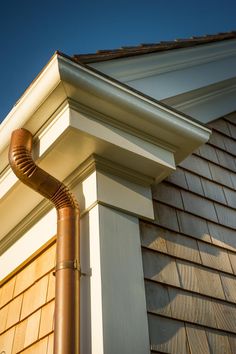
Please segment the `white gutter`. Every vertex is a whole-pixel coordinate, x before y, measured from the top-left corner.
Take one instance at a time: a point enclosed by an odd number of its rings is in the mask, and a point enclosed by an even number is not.
[[[189,117],[148,97],[143,96],[142,94],[116,81],[109,78],[98,72],[92,70],[91,68],[85,67],[65,58],[59,57],[59,64],[62,81],[74,87],[82,88],[82,89],[104,101],[122,108],[134,114],[135,121],[129,123],[143,130],[148,123],[150,123],[169,131],[174,131],[183,135],[187,135],[192,134],[192,139],[203,139],[203,143],[210,132],[210,130],[201,124],[194,121]],[[126,117],[115,117],[127,124],[127,120]],[[139,122],[137,122],[137,117],[142,117],[142,126],[139,126]],[[95,106],[94,102],[90,102],[90,104]],[[154,131],[148,133],[156,134]],[[144,120],[146,124],[143,126]]]
[[[209,139],[210,130],[202,125],[190,119],[186,116],[134,91],[128,87],[113,80],[94,70],[74,62],[56,53],[18,102],[0,126],[0,140],[1,142],[0,153],[4,151],[8,144],[12,130],[22,127],[28,127],[33,118],[36,122],[35,126],[39,129],[48,119],[54,112],[55,108],[62,104],[62,102],[69,98],[83,105],[91,108],[96,112],[109,116],[119,124],[128,126],[134,129],[148,134],[164,142],[164,144],[176,146],[176,150],[181,151],[182,147],[185,149],[189,142],[191,147],[188,153]],[[177,161],[182,158],[182,152],[177,157]],[[51,99],[51,103],[47,105],[48,99]]]
[[[10,140],[10,136],[13,130],[25,126],[25,124],[31,117],[40,106],[46,100],[50,93],[54,91],[61,81],[57,61],[58,63],[58,59],[56,53],[54,55],[46,66],[38,76],[32,83],[25,92],[1,124],[0,127],[0,139],[1,143],[0,152],[5,149],[8,144]]]

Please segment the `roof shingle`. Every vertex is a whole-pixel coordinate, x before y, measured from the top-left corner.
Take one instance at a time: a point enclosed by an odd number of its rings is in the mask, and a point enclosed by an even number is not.
[[[177,39],[173,41],[163,41],[156,43],[141,44],[137,46],[125,46],[117,49],[107,50],[99,50],[95,53],[87,54],[77,54],[73,56],[73,59],[79,62],[86,63],[93,63],[103,61],[128,57],[169,50],[182,48],[191,47],[204,44],[212,43],[225,40],[236,39],[236,31],[230,31],[232,32],[220,33],[212,35],[208,35],[197,37],[193,37],[185,39]]]

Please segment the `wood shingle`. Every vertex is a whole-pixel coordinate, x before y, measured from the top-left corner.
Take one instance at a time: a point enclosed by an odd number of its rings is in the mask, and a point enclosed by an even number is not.
[[[152,353],[163,353],[230,354],[236,353],[236,236],[236,159],[236,114],[234,113],[211,123],[213,131],[210,141],[185,160],[167,180],[158,185],[153,187],[153,194],[155,214],[155,222],[140,221],[144,273],[151,345]]]

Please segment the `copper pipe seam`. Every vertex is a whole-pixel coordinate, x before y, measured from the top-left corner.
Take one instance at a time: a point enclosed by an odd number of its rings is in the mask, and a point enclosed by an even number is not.
[[[31,133],[25,129],[17,129],[12,134],[9,152],[9,159],[11,167],[18,178],[25,184],[51,201],[57,209],[57,239],[56,262],[56,283],[55,306],[54,350],[54,354],[79,354],[79,275],[80,270],[79,261],[79,207],[77,201],[67,187],[61,182],[36,165],[32,158],[32,144],[33,138]]]

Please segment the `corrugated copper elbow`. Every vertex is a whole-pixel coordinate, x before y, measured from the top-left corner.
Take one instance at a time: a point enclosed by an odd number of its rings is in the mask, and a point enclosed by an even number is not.
[[[65,207],[78,208],[78,205],[75,199],[66,186],[61,182],[36,165],[32,158],[31,151],[32,153],[32,134],[28,130],[24,129],[16,129],[12,134],[10,147],[9,152],[9,158],[10,164],[13,170],[16,175],[22,182],[41,194],[48,199],[52,201],[57,209]]]
[[[25,129],[18,129],[13,132],[9,152],[9,158],[10,164],[15,174],[22,182],[48,199],[54,204],[57,210],[57,240],[56,263],[56,283],[55,306],[54,354],[79,354],[79,272],[80,268],[79,261],[79,208],[75,198],[66,186],[61,182],[36,165],[32,158],[32,134]]]

